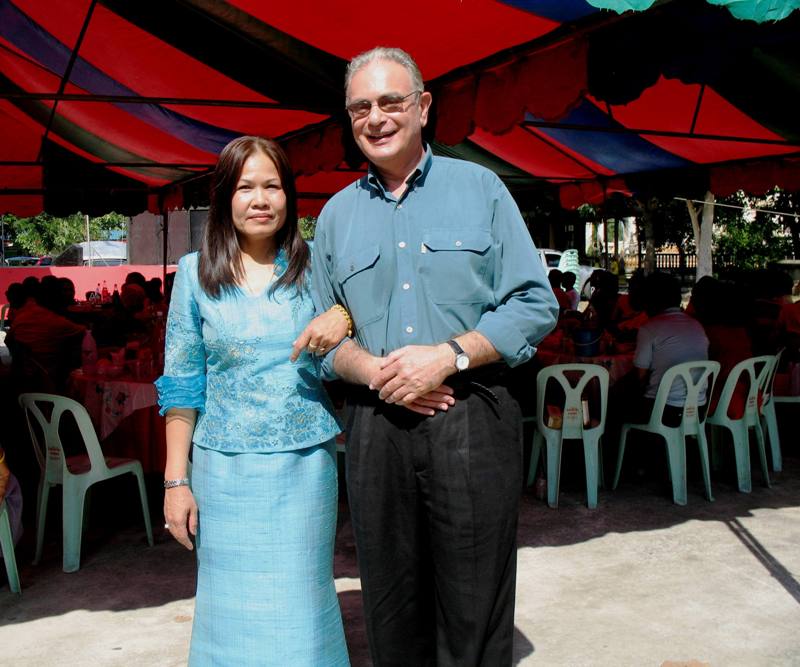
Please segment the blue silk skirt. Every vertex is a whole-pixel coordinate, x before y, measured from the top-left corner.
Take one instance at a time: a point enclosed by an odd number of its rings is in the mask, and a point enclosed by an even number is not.
[[[192,487],[199,509],[199,527],[196,541],[198,564],[197,593],[189,662],[192,667],[220,666],[336,667],[349,665],[339,605],[333,578],[333,558],[337,508],[336,444],[332,441],[301,450],[270,453],[223,453],[195,446],[193,456]]]

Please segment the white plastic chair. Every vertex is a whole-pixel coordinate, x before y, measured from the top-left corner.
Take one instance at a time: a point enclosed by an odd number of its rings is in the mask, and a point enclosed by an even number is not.
[[[782,471],[782,459],[776,410],[775,405],[776,399],[773,388],[775,379],[783,351],[782,349],[773,358],[772,365],[767,378],[762,396],[761,413],[761,422],[762,428],[766,432],[766,436],[770,446],[772,462],[772,468],[774,472],[778,472]]]
[[[713,501],[710,478],[708,447],[704,426],[705,422],[701,409],[700,394],[705,390],[706,403],[711,399],[714,382],[721,368],[717,361],[690,361],[673,366],[664,373],[659,384],[650,418],[647,423],[625,423],[621,430],[615,475],[612,488],[616,489],[620,477],[627,436],[631,430],[639,430],[659,435],[664,438],[673,493],[673,503],[684,506],[687,502],[686,436],[694,436],[697,440],[706,495],[708,501]],[[683,382],[686,387],[686,399],[680,424],[674,427],[663,424],[663,418],[671,388],[675,382]]]
[[[708,416],[707,423],[712,426],[712,441],[715,448],[719,445],[723,430],[730,431],[732,438],[737,472],[738,490],[748,494],[752,489],[749,440],[749,434],[751,427],[755,432],[762,472],[766,486],[770,486],[766,455],[764,435],[761,425],[761,415],[758,403],[760,393],[763,397],[775,357],[771,355],[763,355],[744,360],[733,367],[727,378],[714,413]],[[737,419],[729,418],[728,411],[738,383],[746,374],[749,380],[749,387],[743,415]]]
[[[528,486],[534,479],[543,440],[546,444],[547,484],[548,505],[552,508],[558,507],[562,445],[563,439],[577,439],[583,442],[587,495],[587,506],[591,509],[597,506],[598,489],[602,476],[600,441],[605,429],[608,395],[609,374],[604,367],[593,364],[574,363],[555,365],[543,368],[537,375],[537,405],[535,429],[528,480]],[[547,385],[550,380],[557,382],[565,393],[561,428],[548,427],[545,413],[545,397]],[[583,394],[589,382],[596,378],[599,382],[600,394],[600,421],[594,425],[584,425]],[[567,375],[578,376],[574,386]]]
[[[34,564],[38,563],[41,558],[48,498],[51,486],[63,484],[63,572],[73,572],[79,570],[85,495],[90,486],[98,482],[129,473],[133,474],[137,480],[148,543],[153,546],[152,531],[141,463],[134,459],[104,457],[92,423],[84,407],[72,399],[57,395],[40,393],[26,393],[19,396],[19,402],[23,408],[34,448],[41,470],[41,475],[38,493],[37,520],[37,540]],[[64,413],[72,414],[77,424],[87,451],[86,455],[66,457],[58,431],[61,418]],[[30,416],[38,422],[44,437],[44,442],[40,442]],[[51,410],[48,418],[42,411],[41,406],[46,406]]]
[[[16,561],[14,543],[5,499],[0,502],[0,549],[5,565],[10,590],[15,593],[20,593],[21,590]]]

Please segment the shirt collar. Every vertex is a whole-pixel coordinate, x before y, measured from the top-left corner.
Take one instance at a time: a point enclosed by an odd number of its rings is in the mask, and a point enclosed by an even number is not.
[[[405,181],[409,189],[415,185],[424,185],[425,179],[431,168],[433,154],[429,145],[423,144],[425,151],[417,166]],[[367,183],[378,191],[383,195],[387,194],[377,170],[372,163],[369,163],[367,177]]]

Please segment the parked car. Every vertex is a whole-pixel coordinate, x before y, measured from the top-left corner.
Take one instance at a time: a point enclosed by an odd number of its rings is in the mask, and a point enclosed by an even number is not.
[[[14,257],[10,257],[5,259],[6,266],[12,267],[31,266],[36,265],[39,259],[38,257],[28,256],[18,256]]]
[[[578,265],[578,274],[575,288],[581,296],[581,298],[590,298],[589,278],[596,268],[584,265]],[[545,269],[548,273],[553,269],[559,268],[564,251],[546,248],[538,248],[539,254]]]

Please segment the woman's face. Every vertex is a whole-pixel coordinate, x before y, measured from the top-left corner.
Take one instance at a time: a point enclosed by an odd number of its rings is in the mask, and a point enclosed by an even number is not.
[[[275,235],[286,222],[286,197],[277,168],[271,159],[262,152],[256,150],[245,162],[235,188],[232,200],[232,219],[241,242],[246,245],[264,242],[273,244]]]

